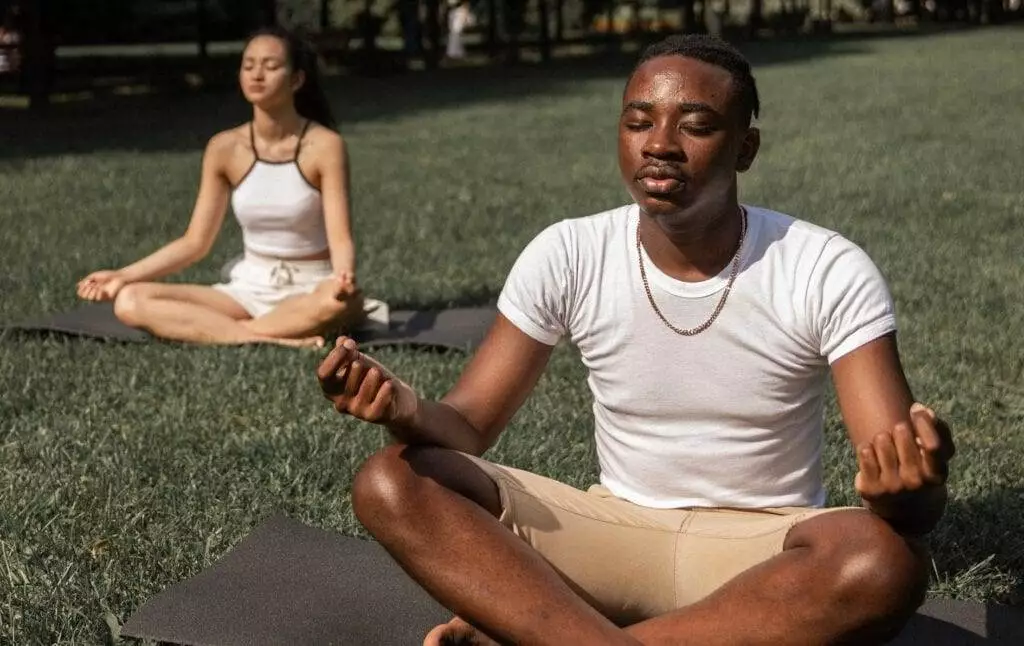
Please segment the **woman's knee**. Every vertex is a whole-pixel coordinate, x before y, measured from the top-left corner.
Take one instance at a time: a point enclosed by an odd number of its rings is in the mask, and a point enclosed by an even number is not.
[[[144,323],[144,302],[148,297],[148,287],[144,282],[126,285],[120,289],[115,298],[113,306],[116,318],[127,325],[137,327]]]

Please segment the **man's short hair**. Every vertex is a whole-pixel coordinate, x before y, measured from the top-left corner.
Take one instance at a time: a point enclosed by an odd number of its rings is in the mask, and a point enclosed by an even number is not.
[[[679,56],[699,60],[724,69],[730,73],[736,87],[741,109],[747,125],[751,120],[759,115],[760,107],[758,92],[749,61],[731,44],[719,38],[703,34],[685,34],[671,36],[645,47],[630,75],[630,79],[638,68],[649,60],[664,56]]]

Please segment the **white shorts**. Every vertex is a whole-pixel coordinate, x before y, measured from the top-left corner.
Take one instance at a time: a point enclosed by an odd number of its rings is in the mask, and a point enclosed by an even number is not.
[[[211,287],[228,295],[240,304],[254,319],[269,312],[284,300],[293,296],[312,293],[318,284],[332,275],[333,270],[330,260],[284,260],[265,257],[246,251],[244,255],[227,263],[222,271],[223,283],[216,284]]]

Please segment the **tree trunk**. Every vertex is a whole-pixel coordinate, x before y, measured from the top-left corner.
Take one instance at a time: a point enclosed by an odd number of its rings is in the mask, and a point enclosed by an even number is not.
[[[21,79],[22,91],[28,95],[30,108],[34,110],[43,109],[48,106],[55,74],[56,62],[55,52],[56,40],[53,30],[53,23],[42,0],[30,0],[23,5],[24,29],[22,44],[23,57],[21,65]]]
[[[610,47],[614,47],[618,41],[615,25],[615,18],[616,0],[608,0],[607,13],[607,42]]]
[[[377,28],[375,22],[375,17],[372,11],[373,5],[373,0],[364,0],[364,5],[361,13],[360,30],[360,36],[362,40],[362,49],[364,58],[367,65],[371,67],[375,64]]]
[[[697,26],[697,17],[695,9],[695,0],[684,0],[683,4],[682,29],[683,33],[693,33],[699,30]]]
[[[763,0],[751,0],[747,23],[748,39],[752,40],[757,38],[759,30],[763,24]]]
[[[276,0],[261,0],[262,4],[261,26],[276,26],[278,21],[277,12],[277,5]]]
[[[331,0],[320,0],[319,15],[319,26],[322,31],[329,29],[331,20],[331,11],[330,13]]]
[[[426,36],[428,44],[427,50],[424,57],[427,69],[433,69],[437,67],[440,61],[442,49],[440,26],[440,5],[439,0],[426,0]]]
[[[488,55],[492,60],[498,58],[498,24],[499,16],[497,8],[497,0],[487,0],[487,13],[488,17],[487,40]]]
[[[882,6],[883,8],[882,21],[890,23],[895,22],[895,9],[894,0],[885,0]]]
[[[419,0],[399,0],[398,7],[402,32],[404,53],[407,59],[412,59],[418,57],[422,54],[422,21],[421,21]]]
[[[525,4],[526,0],[505,0],[504,11],[505,28],[507,39],[507,45],[505,59],[507,63],[517,63],[520,59],[520,38],[525,9]]]
[[[540,54],[542,62],[547,62],[551,60],[551,50],[548,0],[538,0],[539,44]]]
[[[208,13],[207,0],[198,0],[196,4],[196,26],[198,53],[200,61],[204,63],[208,61],[209,55],[208,50],[209,38]]]
[[[564,0],[555,0],[555,26],[554,41],[559,44],[564,42]]]

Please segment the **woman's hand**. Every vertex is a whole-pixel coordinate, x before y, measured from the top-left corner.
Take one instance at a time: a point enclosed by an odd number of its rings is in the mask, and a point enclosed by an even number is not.
[[[319,283],[313,291],[318,300],[321,319],[320,323],[333,325],[343,329],[349,329],[362,322],[365,318],[364,306],[365,298],[360,288],[352,280],[345,280],[333,274]]]
[[[343,284],[349,287],[353,290],[357,290],[357,280],[354,272],[346,271],[336,272],[333,276]]]
[[[126,282],[119,272],[114,270],[102,270],[91,273],[80,281],[77,285],[77,295],[84,300],[93,301],[113,301]]]
[[[314,290],[315,293],[334,300],[341,301],[351,300],[362,293],[351,274],[338,274],[332,275],[318,283]]]

